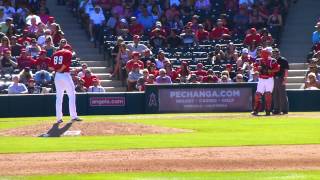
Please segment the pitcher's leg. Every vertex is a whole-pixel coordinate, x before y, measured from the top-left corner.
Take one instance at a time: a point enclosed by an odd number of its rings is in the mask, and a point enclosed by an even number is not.
[[[69,111],[71,119],[75,119],[79,116],[77,116],[76,107],[76,103],[75,88],[74,84],[72,80],[71,76],[67,76],[66,78],[67,84],[66,89],[69,100]]]

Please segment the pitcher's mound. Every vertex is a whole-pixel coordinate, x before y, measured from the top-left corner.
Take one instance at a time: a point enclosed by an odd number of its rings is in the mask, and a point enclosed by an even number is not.
[[[155,134],[168,134],[181,133],[192,132],[189,130],[180,129],[174,128],[169,128],[153,126],[139,124],[131,123],[104,122],[83,122],[77,123],[77,122],[72,124],[70,131],[81,131],[81,136],[91,136],[114,135],[132,135]],[[35,137],[42,133],[45,133],[53,125],[49,123],[43,123],[41,124],[22,127],[6,130],[0,130],[0,136],[31,136]],[[63,126],[64,124],[59,125]]]

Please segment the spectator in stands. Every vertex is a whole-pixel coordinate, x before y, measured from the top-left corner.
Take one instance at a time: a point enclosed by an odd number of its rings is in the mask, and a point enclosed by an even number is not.
[[[76,84],[75,85],[75,91],[78,92],[87,92],[87,88],[84,86],[85,82],[83,79],[79,79],[78,83]]]
[[[199,81],[198,80],[197,75],[193,74],[191,74],[189,80],[188,78],[188,83],[198,84],[201,82]]]
[[[138,23],[136,17],[134,17],[134,16],[130,18],[130,22],[131,22],[129,29],[129,34],[130,32],[131,36],[138,35],[140,36],[143,35],[144,31],[144,28],[142,24]]]
[[[201,42],[209,39],[209,32],[205,30],[203,25],[201,24],[199,24],[198,27],[198,29],[195,34],[196,36],[197,42]]]
[[[142,6],[142,13],[138,15],[137,21],[146,29],[149,29],[150,30],[153,26],[155,22],[153,18],[148,11],[146,7],[147,6]]]
[[[81,78],[85,77],[85,75],[87,71],[88,67],[87,63],[83,63],[81,64],[81,68],[80,72],[78,72],[77,76]]]
[[[166,29],[167,27],[161,25],[163,24],[159,21],[156,21],[155,26],[150,33],[149,37],[150,36],[151,37],[155,35],[156,31],[155,31],[156,29],[161,31],[157,32],[158,34],[159,32],[161,36],[166,37],[167,37],[167,29]]]
[[[145,89],[145,85],[148,84],[153,84],[154,82],[154,77],[151,73],[151,75],[149,75],[148,69],[146,69],[142,70],[142,72],[143,76],[140,77],[137,82],[136,88],[140,91],[144,91]]]
[[[133,38],[133,43],[128,44],[127,46],[129,50],[131,53],[135,51],[136,52],[140,53],[140,54],[146,50],[147,49],[149,48],[145,45],[140,43],[140,36],[138,35],[134,35]]]
[[[153,30],[154,32],[154,36],[151,37],[149,41],[151,46],[154,48],[158,49],[159,48],[165,47],[166,45],[166,38],[160,34],[160,29],[157,28]]]
[[[38,71],[43,70],[44,70],[48,71],[48,67],[50,62],[50,58],[46,56],[47,52],[45,50],[41,50],[37,59],[36,60],[35,64]]]
[[[192,73],[191,72],[189,69],[188,63],[184,61],[183,61],[180,66],[180,70],[179,68],[177,72],[179,75],[180,82],[185,83],[186,83],[188,78],[190,77],[188,76]]]
[[[221,78],[223,76],[227,76],[227,78],[228,80],[226,81],[231,82],[232,82],[232,78],[231,80],[230,75],[228,71],[222,71],[221,74]]]
[[[4,10],[2,9],[0,9],[0,23],[5,22],[6,18],[7,18],[4,13]]]
[[[157,77],[159,73],[159,72],[156,68],[156,64],[154,63],[150,63],[149,67],[148,65],[147,67],[149,74],[155,75],[153,76],[156,77]]]
[[[117,24],[115,29],[116,33],[117,36],[121,36],[126,37],[129,35],[129,26],[127,20],[125,18],[121,18],[119,22]]]
[[[194,6],[195,6],[195,10],[199,10],[208,11],[211,9],[211,4],[209,0],[196,0]]]
[[[273,44],[274,42],[273,38],[272,36],[266,28],[263,28],[261,31],[261,42],[262,46],[266,47],[270,45],[268,44]]]
[[[140,68],[140,69],[144,69],[144,64],[140,59],[140,53],[138,52],[133,52],[132,55],[133,59],[129,60],[126,64],[126,69],[127,73],[131,71],[132,71],[134,63],[138,63],[138,64]]]
[[[52,23],[50,29],[52,34],[52,38],[54,46],[58,46],[61,40],[62,39],[64,38],[64,34],[61,29],[60,25],[56,23]]]
[[[249,54],[249,50],[247,48],[243,48],[242,50],[242,54],[241,55],[238,59],[236,63],[237,64],[237,68],[243,68],[244,64],[246,63],[250,64],[255,61],[254,60]]]
[[[33,15],[28,17],[30,18],[30,23],[28,27],[27,26],[28,34],[33,36],[33,38],[36,34],[38,30],[38,26],[37,17],[39,16]]]
[[[96,76],[92,74],[90,70],[87,69],[85,75],[82,79],[84,82],[84,88],[85,86],[87,90],[90,86],[93,86],[93,79],[97,78]]]
[[[29,55],[33,58],[36,58],[41,50],[41,48],[37,43],[36,39],[34,38],[32,38],[30,45],[29,44],[26,48],[26,50],[28,54]]]
[[[16,60],[16,59],[11,56],[11,53],[9,49],[7,49],[4,53],[2,57],[0,59],[0,75],[8,74],[12,74],[15,68],[17,68],[18,63],[17,65]]]
[[[253,41],[252,42],[249,46],[248,51],[249,56],[253,58],[254,59],[256,59],[257,55],[257,45],[255,40]]]
[[[222,75],[220,81],[220,83],[229,83],[227,75]]]
[[[43,32],[45,33],[39,36],[38,37],[37,41],[38,45],[42,47],[43,45],[44,47],[47,37],[51,37],[51,30],[49,29],[47,29]]]
[[[258,82],[259,80],[259,71],[254,71],[250,72],[252,73],[252,78],[247,81],[249,82]]]
[[[113,77],[117,77],[122,80],[126,78],[127,74],[125,69],[126,65],[129,60],[130,56],[130,52],[127,48],[126,44],[125,43],[121,43],[119,52],[118,53],[116,57],[116,64],[114,68],[113,74],[112,75]]]
[[[312,37],[312,41],[313,45],[319,44],[320,42],[320,22],[317,22],[316,27],[315,25],[316,31],[314,31]]]
[[[190,47],[191,45],[192,47],[195,42],[196,44],[196,39],[195,35],[192,30],[190,26],[186,26],[184,33],[180,34],[180,36],[182,39],[182,41],[184,45]]]
[[[230,42],[227,46],[226,50],[225,51],[225,59],[230,62],[232,62],[234,55],[236,52],[236,47],[233,42]]]
[[[177,34],[178,32],[178,30],[176,29],[171,29],[169,37],[167,37],[167,43],[169,48],[174,48],[183,46],[182,45],[182,41],[181,37]]]
[[[159,72],[159,76],[156,77],[156,84],[172,84],[172,82],[170,76],[169,77],[166,73],[166,70],[164,69],[160,69]]]
[[[264,26],[264,24],[265,22],[263,17],[259,11],[258,8],[253,8],[251,12],[249,14],[249,23],[251,27],[255,27],[255,28],[259,29]]]
[[[175,16],[172,20],[168,22],[170,30],[171,29],[173,29],[182,30],[184,26],[183,23],[182,19],[178,16]]]
[[[31,56],[30,57],[27,53],[26,49],[22,49],[21,52],[20,56],[17,58],[18,68],[21,70],[25,68],[26,67],[33,68],[36,62],[36,60],[34,60]]]
[[[0,50],[0,55],[2,55],[3,54],[5,50],[9,49],[10,51],[11,48],[10,41],[8,37],[7,36],[3,36],[5,37],[2,37],[1,41]]]
[[[261,42],[261,37],[260,35],[255,28],[251,28],[248,32],[245,38],[243,43],[245,44],[243,45],[248,45],[252,44],[253,41],[256,41],[256,44],[260,44]]]
[[[173,19],[175,19],[173,18],[180,15],[180,12],[178,10],[178,6],[176,5],[172,5],[171,7],[166,10],[165,15],[167,20],[169,21]]]
[[[248,29],[249,21],[249,17],[248,17],[246,9],[242,7],[240,7],[239,11],[234,15],[233,19],[234,27],[236,29],[234,29],[238,34],[242,34],[243,33]]]
[[[223,22],[220,18],[219,20],[218,18],[216,27],[213,28],[210,34],[210,39],[214,40],[221,39],[228,37],[230,37],[230,32],[228,28],[223,26]]]
[[[314,62],[310,62],[308,66],[309,66],[309,68],[306,74],[306,76],[307,78],[309,73],[314,73],[316,76],[317,81],[320,81],[320,76],[319,72],[318,67],[316,64],[316,62],[312,61]]]
[[[24,30],[23,31],[22,35],[19,39],[18,37],[18,44],[22,45],[24,48],[31,42],[31,38],[29,37],[28,30],[26,29]]]
[[[179,82],[178,78],[179,74],[174,70],[171,63],[169,62],[164,65],[164,69],[166,70],[166,73],[169,77],[170,75],[171,80],[173,83],[177,83]]]
[[[48,86],[52,84],[52,79],[51,75],[48,71],[44,70],[39,70],[41,71],[37,71],[34,76],[34,79],[37,85],[41,86],[39,87],[44,87]]]
[[[29,67],[25,67],[19,74],[19,79],[21,83],[26,84],[27,84],[29,80],[33,77],[32,73]]]
[[[28,92],[28,94],[40,94],[41,92],[41,88],[35,84],[35,80],[34,79],[30,79],[28,82],[27,86]]]
[[[96,78],[94,78],[93,81],[93,86],[91,86],[88,88],[88,92],[105,92],[105,90],[100,84],[99,80]]]
[[[280,14],[278,9],[276,7],[273,11],[273,12],[268,18],[268,23],[267,21],[268,28],[272,36],[273,37],[278,41],[279,41],[280,33],[281,33],[281,29],[283,24],[282,15]]]
[[[243,75],[241,74],[237,74],[235,80],[236,83],[240,83],[245,82],[244,79]]]
[[[201,82],[204,83],[218,83],[219,81],[219,79],[212,69],[210,69],[207,71],[207,75],[203,77]]]
[[[13,56],[15,57],[20,55],[21,53],[22,45],[17,43],[17,38],[16,36],[12,36],[11,39],[11,43],[10,41],[11,47],[11,52],[12,56]]]
[[[204,77],[207,76],[207,71],[203,69],[203,64],[202,63],[198,63],[196,69],[197,67],[196,71],[193,71],[192,74],[195,74],[197,79],[200,80]]]
[[[47,54],[46,55],[47,57],[51,57],[53,54],[57,49],[54,45],[52,39],[52,37],[47,37],[45,43],[46,44],[42,47],[45,51],[46,49]]]
[[[312,72],[310,73],[309,73],[307,77],[308,77],[306,81],[305,82],[304,89],[309,90],[316,90],[320,89],[320,85],[318,79],[317,81],[316,74]]]
[[[167,58],[166,58],[163,50],[159,50],[157,57],[157,59],[155,61],[156,67],[157,69],[161,69],[164,68],[164,64],[169,62],[171,61]]]
[[[143,76],[140,72],[141,66],[140,67],[139,63],[135,62],[134,64],[133,62],[132,68],[128,75],[128,83],[127,90],[130,91],[137,90],[136,87],[137,82],[140,77]]]
[[[13,19],[9,17],[7,17],[5,21],[5,22],[0,23],[0,32],[1,32],[9,36],[9,37],[13,35],[15,31],[14,30]]]
[[[230,64],[226,64],[226,67],[225,72],[226,70],[229,74],[229,77],[232,79],[234,79],[236,75],[236,74],[233,70],[233,66]]]
[[[143,53],[143,58],[142,56],[141,61],[145,62],[144,63],[146,67],[148,62],[151,63],[155,63],[155,58],[152,56],[152,52],[148,49],[146,49]]]
[[[13,76],[12,81],[13,81],[11,85],[9,85],[8,90],[8,94],[26,94],[28,93],[28,89],[27,88],[23,83],[19,83],[19,79],[20,80],[18,76]]]

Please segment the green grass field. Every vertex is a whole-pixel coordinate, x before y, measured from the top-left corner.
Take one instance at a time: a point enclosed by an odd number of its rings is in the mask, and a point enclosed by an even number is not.
[[[245,113],[205,113],[203,114],[177,114],[143,115],[103,116],[88,116],[83,118],[87,121],[106,121],[135,123],[165,127],[171,127],[192,130],[192,132],[176,134],[138,135],[73,137],[51,138],[21,137],[0,137],[0,153],[14,153],[80,151],[108,150],[129,149],[164,148],[199,147],[232,146],[286,145],[295,144],[320,144],[320,113],[296,113],[292,116],[252,117]],[[279,179],[283,180],[290,179],[320,179],[320,172],[316,171],[294,171],[280,172],[273,171],[269,172],[222,172],[156,173],[151,172],[141,173],[94,174],[84,174],[48,176],[16,177],[0,177],[0,179],[99,179],[207,179],[264,179]],[[53,121],[54,117],[47,117],[45,118],[22,118],[0,119],[0,130],[13,128],[40,123],[44,121]]]

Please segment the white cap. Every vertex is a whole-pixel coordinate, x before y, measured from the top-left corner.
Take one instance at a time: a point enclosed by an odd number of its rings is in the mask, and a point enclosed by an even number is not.
[[[271,54],[272,54],[273,48],[271,47],[266,47],[265,50],[269,52]]]
[[[246,53],[247,55],[249,52],[250,51],[246,48],[243,48],[242,50],[242,54]]]

